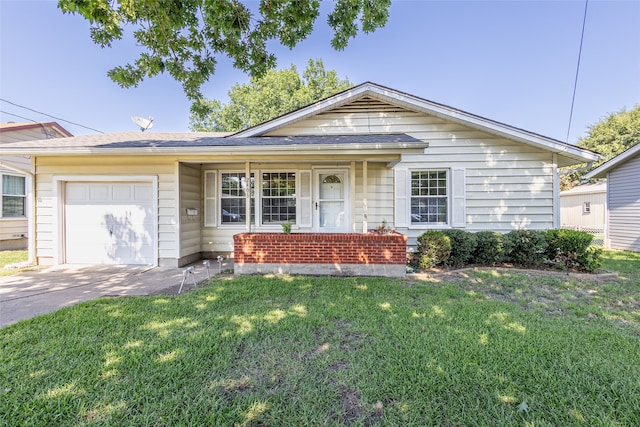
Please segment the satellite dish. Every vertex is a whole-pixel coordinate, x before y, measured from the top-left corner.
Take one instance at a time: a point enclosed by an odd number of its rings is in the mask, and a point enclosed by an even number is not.
[[[132,116],[131,119],[135,124],[139,126],[141,131],[143,132],[148,129],[152,128],[154,119],[151,115],[148,119],[142,117],[136,116]]]

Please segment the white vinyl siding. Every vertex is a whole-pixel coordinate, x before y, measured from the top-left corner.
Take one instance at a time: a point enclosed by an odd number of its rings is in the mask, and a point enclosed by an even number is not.
[[[181,164],[179,174],[180,189],[179,193],[180,199],[179,211],[180,223],[180,258],[200,252],[201,243],[200,239],[201,221],[201,201],[202,193],[200,167],[195,165],[187,164]]]
[[[48,265],[53,264],[58,250],[55,220],[61,215],[58,211],[59,200],[54,200],[53,176],[105,175],[130,175],[134,172],[139,175],[157,177],[158,188],[157,193],[157,239],[159,266],[176,267],[179,256],[179,242],[177,208],[177,188],[175,159],[163,157],[132,156],[128,157],[104,156],[68,156],[66,157],[37,157],[36,162],[38,173],[36,181],[36,194],[34,198],[36,206],[36,255],[39,264]]]
[[[607,238],[612,249],[630,250],[640,252],[640,192],[637,187],[640,179],[640,154],[623,163],[610,171],[607,178],[608,222]]]
[[[421,229],[407,226],[408,217],[402,213],[402,183],[398,181],[398,175],[409,170],[432,170],[445,169],[456,175],[464,176],[464,187],[456,187],[453,181],[451,207],[450,226],[458,226],[470,231],[494,230],[504,232],[521,228],[542,230],[554,227],[554,169],[552,153],[532,146],[498,137],[436,117],[399,108],[383,111],[350,112],[346,111],[322,113],[271,132],[268,136],[285,135],[340,135],[372,133],[404,133],[429,143],[423,154],[403,154],[400,162],[395,165],[391,173],[395,172],[397,178],[388,180],[394,191],[387,196],[385,204],[395,210],[393,222],[397,230],[408,235],[410,245],[415,244],[415,238],[421,233]],[[371,185],[373,163],[369,162],[369,194],[376,193],[377,187]],[[465,211],[453,210],[455,205],[460,205],[464,199]],[[373,226],[374,222],[370,217],[369,223]],[[390,222],[390,214],[385,219]]]

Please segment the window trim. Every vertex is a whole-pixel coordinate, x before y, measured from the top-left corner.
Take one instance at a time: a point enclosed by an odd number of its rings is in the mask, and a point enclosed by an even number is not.
[[[19,174],[13,173],[0,172],[0,219],[9,220],[22,220],[28,218],[28,187],[29,183],[27,177],[27,176]],[[4,216],[3,212],[4,210],[4,197],[21,197],[24,201],[23,214],[14,216]],[[8,176],[12,177],[21,178],[24,180],[24,194],[21,195],[7,194],[4,193],[4,188],[3,184],[4,180],[4,176]]]
[[[281,229],[282,223],[262,223],[262,182],[262,173],[291,173],[295,174],[295,195],[294,199],[296,204],[296,222],[292,223],[294,229],[299,228],[299,207],[301,202],[300,195],[300,176],[301,170],[295,169],[252,169],[251,172],[254,178],[253,196],[254,206],[254,210],[252,226],[263,229],[272,229],[277,230]],[[204,224],[206,228],[214,228],[218,227],[227,228],[245,228],[246,222],[240,222],[226,223],[222,222],[222,217],[221,213],[223,196],[222,191],[223,174],[244,174],[247,172],[243,169],[207,169],[204,173],[216,173],[215,194],[215,225],[211,223]],[[205,196],[207,190],[205,186],[203,193]],[[206,178],[204,186],[208,185]]]
[[[256,223],[259,227],[272,228],[280,228],[284,222],[272,223],[262,223],[262,211],[263,203],[262,186],[263,182],[262,175],[264,173],[294,173],[295,185],[294,194],[296,222],[290,222],[294,228],[298,228],[299,218],[300,191],[299,176],[299,170],[295,170],[291,169],[287,170],[266,169],[258,171],[259,179],[256,185],[260,188],[260,196],[256,198]]]
[[[218,181],[216,185],[216,200],[217,204],[216,209],[217,224],[219,227],[230,228],[244,228],[246,225],[246,221],[242,222],[223,222],[222,207],[223,191],[222,187],[223,183],[223,174],[246,174],[245,170],[236,169],[234,170],[217,170]],[[251,174],[254,178],[253,197],[249,198],[254,200],[254,216],[252,224],[256,225],[255,218],[258,207],[255,197],[256,179],[256,174],[260,172],[252,169]],[[240,199],[240,197],[232,197],[235,199]]]
[[[452,168],[409,168],[406,179],[407,200],[406,201],[408,219],[408,229],[447,229],[452,228],[452,218],[451,214],[452,202]],[[411,203],[413,198],[411,181],[412,181],[412,172],[445,172],[446,186],[446,196],[432,196],[435,197],[446,197],[447,201],[446,203],[447,209],[446,218],[446,222],[413,222],[411,216]]]

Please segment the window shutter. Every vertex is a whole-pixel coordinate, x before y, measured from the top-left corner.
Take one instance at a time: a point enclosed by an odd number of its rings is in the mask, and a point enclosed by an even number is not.
[[[404,169],[395,169],[394,174],[394,190],[395,194],[394,219],[394,223],[395,227],[407,227],[410,225],[409,218],[409,213],[408,209],[409,205],[408,200],[408,194],[409,190],[407,186],[408,180],[408,170]]]
[[[308,170],[301,170],[299,173],[299,185],[298,208],[297,225],[300,227],[312,227],[312,171]]]
[[[217,175],[216,171],[205,171],[204,187],[204,227],[213,227],[217,226],[216,193],[217,193],[216,182]]]
[[[452,183],[451,187],[452,191],[452,204],[451,227],[466,227],[466,184],[465,180],[466,178],[465,169],[453,169],[452,174]]]

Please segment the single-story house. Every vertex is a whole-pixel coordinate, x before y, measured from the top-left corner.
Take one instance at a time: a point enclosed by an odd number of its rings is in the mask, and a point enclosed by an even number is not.
[[[640,178],[640,141],[637,144],[611,159],[585,175],[586,179],[606,178],[607,193],[606,208],[605,247],[640,252],[640,189],[638,185]]]
[[[469,231],[559,228],[560,216],[558,168],[597,160],[599,155],[588,150],[379,85],[367,82],[272,120],[228,136],[205,133],[121,133],[6,144],[0,154],[31,154],[36,168],[34,187],[36,237],[33,255],[38,264],[85,263],[112,263],[181,266],[203,257],[233,252],[233,235],[242,232],[282,231],[281,223],[290,222],[294,233],[313,232],[363,233],[384,223],[407,236],[409,248],[415,245],[417,237],[427,229],[461,228]]]
[[[0,155],[0,250],[26,249],[29,235],[28,218],[30,210],[30,201],[28,197],[27,189],[31,187],[31,177],[33,173],[32,158],[28,155],[22,155],[10,156]],[[9,123],[0,123],[0,144],[24,141],[69,137],[74,136],[56,122],[11,122]]]
[[[593,234],[604,234],[605,220],[606,192],[606,183],[601,182],[582,184],[561,192],[560,196],[561,212],[560,210],[561,224],[562,228],[586,231]]]

